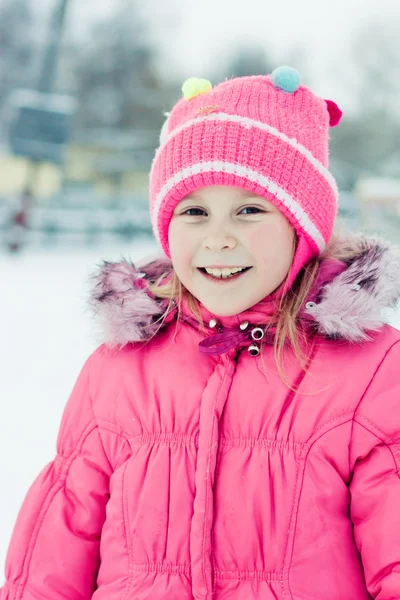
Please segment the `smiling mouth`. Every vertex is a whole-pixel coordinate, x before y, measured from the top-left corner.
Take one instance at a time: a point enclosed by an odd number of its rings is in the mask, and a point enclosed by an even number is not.
[[[231,274],[222,275],[222,273],[218,275],[211,274],[207,272],[205,268],[198,268],[199,271],[207,278],[211,280],[219,282],[223,282],[240,278],[242,275],[252,268],[253,267],[246,267],[241,270],[241,271]]]

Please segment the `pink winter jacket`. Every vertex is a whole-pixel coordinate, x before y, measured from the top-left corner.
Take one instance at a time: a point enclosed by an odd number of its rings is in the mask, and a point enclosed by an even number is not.
[[[1,600],[211,600],[359,600],[400,598],[400,334],[382,322],[381,310],[400,295],[400,249],[375,240],[360,238],[353,258],[344,263],[329,261],[322,263],[319,280],[301,314],[310,333],[312,350],[306,374],[290,356],[283,365],[289,383],[299,389],[296,393],[281,381],[274,362],[272,346],[267,342],[258,357],[248,353],[254,328],[265,324],[270,306],[267,300],[237,317],[222,318],[214,329],[206,325],[212,316],[203,308],[205,327],[196,326],[188,312],[177,322],[174,310],[155,337],[146,343],[164,306],[145,291],[146,281],[167,264],[151,263],[139,272],[132,263],[105,264],[92,294],[105,327],[107,342],[87,360],[67,404],[60,429],[55,460],[46,467],[31,487],[18,517],[8,554],[5,584],[0,593]]]

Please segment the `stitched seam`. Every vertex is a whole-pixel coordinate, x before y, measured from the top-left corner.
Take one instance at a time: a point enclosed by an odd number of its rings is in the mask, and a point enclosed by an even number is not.
[[[37,516],[34,527],[28,539],[27,546],[22,566],[21,581],[17,588],[21,587],[21,594],[23,593],[29,576],[29,572],[30,564],[38,537],[47,514],[57,493],[62,489],[65,483],[70,467],[76,458],[81,455],[82,446],[91,433],[97,429],[97,425],[92,421],[86,428],[80,437],[77,448],[68,459],[59,453],[53,463],[60,462],[60,472],[56,474],[56,480],[50,488],[47,493]]]
[[[317,432],[328,425],[349,415],[353,415],[351,420],[355,420],[358,408],[362,402],[368,391],[376,375],[384,361],[386,357],[393,347],[400,343],[399,341],[396,341],[388,348],[379,364],[377,366],[371,378],[360,399],[355,408],[346,412],[323,423],[315,430],[312,433],[308,439],[312,439]],[[331,429],[323,433],[324,435],[330,431]],[[316,440],[310,443],[313,444]],[[378,430],[379,428],[374,425]]]
[[[113,433],[113,434],[123,438],[129,445],[128,437],[124,430],[118,425],[112,422],[103,419],[97,418],[94,405],[94,401],[93,396],[91,392],[92,387],[91,376],[91,372],[92,371],[88,370],[88,393],[91,405],[93,416],[99,429],[99,435],[104,455],[107,459],[108,464],[111,472],[114,472],[114,468],[111,464],[110,459],[106,451],[101,433],[102,430]],[[118,461],[123,451],[123,447],[122,447],[115,458],[115,465],[118,465]],[[93,359],[93,354],[91,359]]]
[[[112,472],[113,472],[118,468],[119,464],[119,460],[125,448],[125,443],[131,449],[131,445],[129,439],[123,434],[111,429],[108,427],[103,427],[103,421],[100,419],[98,423],[100,434],[101,441],[104,453],[107,458],[108,463]],[[105,449],[103,441],[101,434],[102,431],[112,434],[123,440],[122,441],[121,447],[116,454],[113,466],[110,462],[110,459]]]
[[[305,463],[306,457],[304,457],[304,461],[303,476],[301,483],[299,481],[299,476],[301,457],[299,457],[296,462],[296,483],[293,496],[291,512],[290,511],[289,527],[286,536],[285,548],[283,557],[283,561],[282,569],[284,568],[286,555],[287,554],[289,539],[292,526],[293,528],[293,548],[294,546],[294,539],[296,530],[298,509],[300,502],[301,492],[303,485],[304,477]],[[298,494],[298,499],[297,496],[298,485],[300,488]],[[297,499],[297,511],[296,510],[296,497]],[[294,519],[295,512],[297,517]]]
[[[317,438],[310,444],[304,457],[304,464],[301,483],[300,484],[300,488],[298,496],[297,505],[291,515],[290,524],[293,518],[293,529],[294,527],[292,545],[290,556],[287,564],[288,582],[289,592],[290,590],[290,570],[293,558],[295,545],[298,516],[301,502],[302,493],[302,489],[304,484],[307,462],[308,458],[316,442],[320,441],[324,436],[333,431],[333,429],[341,427],[349,423],[352,419],[348,419],[325,432],[318,438]],[[285,548],[285,556],[287,551],[287,548]],[[292,593],[290,591],[290,597],[292,597]]]
[[[124,467],[122,479],[122,485],[121,504],[123,519],[123,524],[125,540],[127,549],[128,559],[128,577],[121,597],[122,599],[126,598],[130,588],[133,577],[133,550],[128,537],[128,513],[127,492],[125,483],[126,473],[128,465],[128,461]]]
[[[239,580],[237,581],[246,580],[252,580],[282,583],[285,580],[284,573],[280,572],[270,572],[259,570],[242,569],[232,570],[228,570],[216,569],[214,571],[216,580]]]
[[[125,444],[122,444],[120,449],[116,457],[115,464],[115,469],[117,469],[120,465],[119,466],[119,461],[124,449],[126,443],[129,449],[131,447],[128,441],[124,437],[123,440]]]
[[[249,446],[253,448],[256,447],[277,449],[288,448],[292,449],[301,448],[308,445],[307,443],[290,440],[276,440],[265,438],[243,437],[233,438],[226,436],[221,436],[219,439],[219,445],[225,447],[238,447]]]
[[[184,446],[189,446],[193,445],[198,446],[198,434],[191,435],[178,432],[168,432],[158,431],[160,432],[146,433],[129,438],[131,445],[136,446],[148,444],[152,443],[160,445],[164,444],[167,445],[172,445],[172,444]]]
[[[254,580],[272,582],[281,582],[285,581],[284,573],[280,572],[254,571],[248,569],[228,570],[216,569],[214,571],[216,580]],[[190,565],[184,564],[158,563],[147,563],[132,563],[132,570],[136,572],[152,572],[174,574],[184,574],[190,576],[192,570]]]
[[[400,444],[395,442],[383,432],[382,432],[386,439],[386,440],[381,438],[373,431],[366,426],[355,419],[354,421],[361,427],[367,431],[377,439],[384,444],[384,447],[387,448],[392,456],[395,466],[396,474],[400,480],[400,456],[397,456],[398,454],[400,455]],[[390,444],[394,444],[399,449],[394,452]],[[369,421],[372,426],[377,427],[373,423]],[[379,428],[375,428],[380,432]]]
[[[360,414],[358,414],[358,415],[354,417],[354,421],[365,428],[366,429],[372,434],[379,439],[380,439],[378,435],[368,427],[359,421],[362,420],[367,422],[372,428],[380,433],[383,437],[382,441],[386,443],[396,443],[395,440],[394,440],[379,427],[369,419],[366,417]]]
[[[210,438],[208,446],[208,457],[207,470],[208,474],[211,460],[211,451],[212,447],[210,448],[213,437],[214,430],[215,424],[215,408],[218,401],[222,392],[223,386],[227,377],[228,372],[229,368],[229,363],[228,363],[222,380],[218,392],[215,397],[212,412],[212,425]],[[208,518],[209,489],[208,481],[207,482],[206,490],[205,507],[205,515],[203,523],[203,530],[202,553],[202,565],[203,577],[207,588],[207,583],[205,565],[204,555],[205,551],[205,544],[207,528]],[[205,594],[208,595],[209,591],[208,589]]]
[[[354,415],[354,408],[341,414],[326,421],[325,421],[312,432],[307,441],[307,445],[311,439],[322,429],[329,425],[341,420],[346,417],[351,417],[340,423],[332,427],[326,431],[322,433],[322,435],[311,442],[310,443],[310,449],[314,443],[319,439],[331,431],[331,430],[348,422],[351,421]]]
[[[104,429],[123,437],[128,440],[130,439],[128,434],[121,427],[121,426],[109,421],[99,418],[96,417],[96,420],[100,426]]]
[[[6,592],[7,594],[6,600],[15,600],[17,599],[18,591],[21,586],[21,583],[15,584],[9,581],[5,581],[3,586],[0,590],[0,598],[2,593]]]
[[[387,349],[379,364],[377,366],[368,384],[357,405],[355,408],[352,420],[352,428],[350,436],[350,445],[353,439],[354,426],[357,422],[360,426],[364,425],[358,421],[357,418],[363,418],[371,425],[379,431],[383,432],[369,420],[361,415],[357,413],[362,402],[366,396],[373,381],[383,363],[390,352],[396,345],[400,343],[399,341],[396,341]],[[363,427],[367,430],[372,434],[375,435],[368,427]],[[351,467],[350,462],[350,454],[349,457],[349,467]],[[387,434],[384,434],[385,438],[388,438]]]
[[[91,370],[91,363],[95,357],[93,353],[88,362],[88,371],[87,375],[88,383],[88,393],[92,411],[95,421],[99,429],[110,431],[116,435],[123,437],[128,442],[128,436],[121,426],[109,421],[103,419],[97,418],[95,409],[94,404],[94,396],[92,393],[93,385],[92,387]],[[113,470],[109,457],[105,449],[101,433],[99,430],[99,435],[101,444],[103,449],[104,456],[106,457],[111,471]],[[121,450],[116,458],[116,465],[120,455],[122,451],[122,448]]]
[[[284,586],[284,579],[282,578],[279,583],[280,583],[281,590],[282,594],[282,598],[285,599],[287,597]],[[287,581],[289,587],[289,578]],[[290,597],[292,597],[291,593],[290,592]]]
[[[121,436],[125,439],[127,439],[126,435],[122,428],[114,423],[107,421],[103,419],[97,419],[96,412],[94,406],[94,402],[93,397],[91,391],[92,387],[91,382],[91,373],[89,369],[88,374],[88,393],[91,405],[92,412],[97,425],[100,429],[100,422],[101,424],[101,429],[105,430],[110,431],[115,434]],[[100,441],[101,443],[104,455],[107,459],[109,465],[110,471],[114,471],[110,462],[110,458],[106,451],[101,433],[99,432]]]
[[[357,414],[357,412],[361,404],[368,392],[379,370],[386,359],[387,356],[391,351],[397,344],[400,344],[400,341],[396,341],[387,349],[379,364],[377,366],[371,378],[354,411],[354,419]]]
[[[132,570],[136,572],[152,572],[174,574],[184,574],[190,577],[191,571],[191,566],[183,564],[159,563],[132,563]]]
[[[206,595],[208,595],[208,589],[205,565],[205,560],[204,558],[208,518],[208,510],[209,482],[207,481],[206,489],[205,508],[205,515],[203,523],[203,530],[202,553],[202,566],[203,576],[206,587]],[[212,413],[212,422],[211,433],[209,442],[208,447],[208,452],[207,473],[209,473],[209,468],[211,460],[211,450],[210,448],[213,437],[215,421],[215,409],[217,401],[219,398],[225,378],[225,376],[224,377],[221,383],[219,392],[216,396],[214,401]],[[227,368],[225,374],[227,373]]]

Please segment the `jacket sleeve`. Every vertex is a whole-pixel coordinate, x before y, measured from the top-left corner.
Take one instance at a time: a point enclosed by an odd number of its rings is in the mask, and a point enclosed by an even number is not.
[[[99,565],[99,547],[102,527],[105,520],[105,510],[109,495],[110,466],[104,451],[94,416],[89,389],[90,357],[81,371],[64,411],[57,442],[57,454],[55,460],[45,467],[33,484],[28,492],[18,516],[9,547],[6,564],[6,583],[0,591],[0,600],[85,600],[91,598],[96,586],[96,578]]]
[[[354,526],[354,537],[362,559],[366,583],[369,594],[376,600],[392,600],[400,598],[400,359],[400,343],[398,342],[387,352],[356,411],[350,450],[351,464],[354,465],[351,486],[351,515]]]

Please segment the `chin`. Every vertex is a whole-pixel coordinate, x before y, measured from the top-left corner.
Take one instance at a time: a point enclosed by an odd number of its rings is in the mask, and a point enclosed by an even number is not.
[[[203,303],[207,310],[217,317],[229,317],[237,315],[251,307],[251,305],[240,305],[232,307],[232,305],[226,307],[220,306],[215,306]]]

